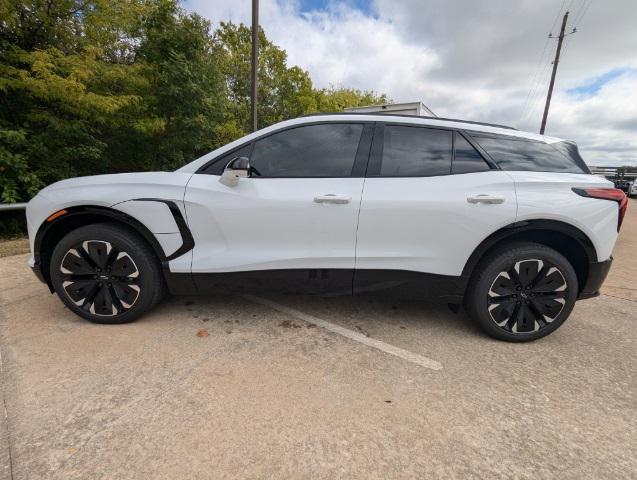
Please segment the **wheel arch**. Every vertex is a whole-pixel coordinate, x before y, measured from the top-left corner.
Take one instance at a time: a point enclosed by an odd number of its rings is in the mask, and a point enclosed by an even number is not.
[[[462,276],[469,279],[473,274],[477,265],[488,253],[507,243],[518,241],[529,241],[542,244],[554,249],[566,257],[576,271],[580,290],[582,290],[588,277],[590,264],[598,261],[596,250],[590,238],[578,228],[570,224],[564,222],[553,220],[538,219],[514,223],[500,229],[489,236],[476,247],[467,261],[463,270]]]
[[[33,253],[35,262],[39,267],[43,277],[52,293],[53,291],[50,275],[50,264],[51,256],[55,247],[64,236],[71,231],[80,227],[97,223],[106,222],[116,223],[136,233],[146,241],[163,266],[167,259],[161,246],[151,231],[140,221],[125,213],[109,207],[87,205],[65,208],[66,213],[50,221],[45,221],[39,228],[35,236]]]

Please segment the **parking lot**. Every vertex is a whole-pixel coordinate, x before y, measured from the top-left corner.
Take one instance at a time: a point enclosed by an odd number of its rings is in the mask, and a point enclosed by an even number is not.
[[[508,344],[485,337],[463,314],[455,315],[446,306],[422,302],[398,302],[379,294],[358,297],[260,296],[171,297],[137,323],[117,326],[92,325],[73,315],[37,281],[25,265],[27,254],[0,259],[0,315],[3,400],[6,412],[0,432],[0,478],[28,479],[327,478],[636,478],[637,467],[637,202],[631,200],[615,255],[615,263],[600,297],[578,303],[569,321],[553,335],[531,344]]]

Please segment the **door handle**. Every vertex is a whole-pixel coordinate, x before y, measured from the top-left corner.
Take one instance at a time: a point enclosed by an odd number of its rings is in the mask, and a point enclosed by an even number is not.
[[[467,199],[468,202],[472,204],[482,203],[487,204],[500,204],[504,203],[505,199],[504,197],[492,195],[484,194],[479,194],[477,195],[469,196]]]
[[[319,204],[323,203],[340,204],[347,204],[351,202],[351,198],[350,196],[331,194],[324,194],[326,195],[321,195],[314,197],[314,202]]]

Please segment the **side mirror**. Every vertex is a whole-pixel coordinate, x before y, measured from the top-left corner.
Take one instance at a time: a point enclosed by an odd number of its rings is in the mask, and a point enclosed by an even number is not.
[[[236,186],[238,183],[240,178],[250,177],[250,170],[249,159],[246,157],[235,157],[227,164],[219,180],[223,184],[230,187]]]

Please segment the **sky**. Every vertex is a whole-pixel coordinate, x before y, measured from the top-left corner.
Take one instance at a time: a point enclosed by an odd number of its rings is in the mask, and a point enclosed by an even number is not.
[[[548,34],[558,35],[564,11],[569,10],[567,33],[576,27],[578,32],[565,38],[545,134],[576,141],[588,165],[637,165],[637,0],[260,0],[260,24],[270,39],[288,52],[288,65],[298,65],[309,72],[315,87],[348,87],[385,93],[395,102],[422,101],[439,116],[507,124],[522,130],[539,131],[557,40],[548,38]],[[214,26],[223,20],[250,24],[251,0],[187,0],[184,7],[211,20]]]

